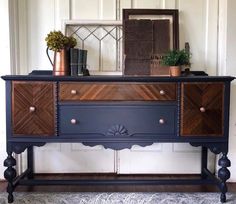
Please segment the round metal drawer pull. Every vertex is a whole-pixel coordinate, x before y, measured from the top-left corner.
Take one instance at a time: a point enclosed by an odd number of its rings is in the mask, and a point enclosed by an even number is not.
[[[160,95],[165,95],[165,91],[164,90],[160,90]]]
[[[77,94],[77,91],[75,90],[71,90],[71,94],[73,95]]]
[[[200,112],[204,113],[206,110],[204,107],[200,107]]]
[[[77,123],[76,119],[71,119],[71,124],[76,124]]]
[[[30,112],[35,112],[36,108],[34,106],[30,106],[29,109]]]
[[[159,118],[159,124],[164,124],[165,122],[165,120],[161,118],[160,120]]]

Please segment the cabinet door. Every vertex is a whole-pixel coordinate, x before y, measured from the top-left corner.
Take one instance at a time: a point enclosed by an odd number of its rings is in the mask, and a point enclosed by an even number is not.
[[[223,114],[224,110],[224,83],[182,83],[181,88],[181,136],[223,136],[223,124],[224,118]]]
[[[50,82],[25,82],[14,81],[12,84],[12,127],[14,136],[22,136],[20,135],[28,136],[26,135],[33,136],[37,135],[44,136],[50,136],[55,134],[55,114],[54,83]]]

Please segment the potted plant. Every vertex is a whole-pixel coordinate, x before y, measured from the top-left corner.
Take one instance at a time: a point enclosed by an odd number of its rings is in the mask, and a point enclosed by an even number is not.
[[[47,36],[45,39],[45,40],[47,44],[47,55],[53,67],[53,74],[56,75],[69,75],[69,59],[68,53],[69,55],[69,49],[75,47],[77,43],[75,38],[71,36],[69,37],[65,36],[61,31],[51,31]],[[54,51],[54,58],[53,63],[48,53],[48,50],[50,50]]]
[[[181,74],[181,66],[185,65],[189,65],[190,63],[190,54],[184,49],[182,50],[173,50],[169,51],[166,55],[163,56],[161,63],[166,66],[169,66],[170,72],[170,76],[180,76]]]

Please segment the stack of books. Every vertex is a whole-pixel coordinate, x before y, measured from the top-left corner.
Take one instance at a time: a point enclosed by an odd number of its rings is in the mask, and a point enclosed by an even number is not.
[[[87,50],[80,49],[76,48],[71,48],[70,51],[70,70],[71,76],[85,75],[84,74],[87,69],[86,70],[87,60]]]

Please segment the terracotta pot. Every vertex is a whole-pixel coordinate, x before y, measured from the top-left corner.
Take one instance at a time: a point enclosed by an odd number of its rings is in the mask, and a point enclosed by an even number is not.
[[[170,76],[176,77],[174,76],[180,76],[181,74],[181,67],[179,66],[170,66],[169,70],[170,68]]]
[[[54,58],[53,63],[49,55],[49,49],[47,48],[46,52],[51,64],[52,64],[53,68],[53,75],[60,76],[68,75],[70,74],[69,65],[69,52],[65,49],[62,50],[58,52],[54,52]]]

